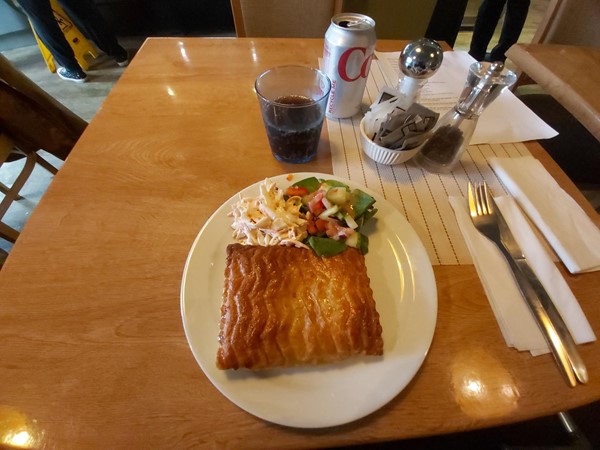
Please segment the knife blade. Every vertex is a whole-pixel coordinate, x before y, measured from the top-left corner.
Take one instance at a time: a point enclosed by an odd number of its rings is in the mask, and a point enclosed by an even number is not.
[[[529,308],[533,314],[539,327],[559,364],[563,365],[568,364],[573,372],[564,371],[564,375],[571,386],[576,386],[576,380],[584,384],[589,380],[587,369],[577,350],[575,342],[559,312],[527,260],[496,203],[490,194],[489,200],[497,216],[500,233],[500,241],[495,243],[500,249],[510,265],[518,285]]]

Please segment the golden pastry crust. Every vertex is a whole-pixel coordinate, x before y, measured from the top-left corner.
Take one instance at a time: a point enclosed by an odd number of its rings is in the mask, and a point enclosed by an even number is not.
[[[249,368],[254,370],[277,367],[286,367],[336,362],[358,354],[383,355],[382,331],[366,268],[364,257],[358,250],[350,248],[336,256],[323,258],[316,255],[312,250],[280,246],[248,246],[233,243],[227,247],[225,278],[217,357],[217,367],[221,369]]]

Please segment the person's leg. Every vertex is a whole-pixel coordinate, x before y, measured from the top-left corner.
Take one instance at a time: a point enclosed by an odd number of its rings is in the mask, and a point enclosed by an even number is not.
[[[39,38],[53,56],[57,64],[73,72],[84,73],[77,61],[71,47],[66,39],[55,18],[48,0],[19,0],[19,4],[28,16]]]
[[[530,0],[508,0],[507,5],[507,9],[498,44],[492,50],[490,55],[492,61],[506,61],[505,53],[511,46],[517,42],[523,28],[528,12],[530,4]]]
[[[97,7],[92,0],[58,0],[65,11],[73,21],[79,30],[101,50],[108,55],[119,61],[127,58],[127,52],[118,42],[115,34],[108,23],[101,14]]]
[[[506,0],[483,0],[483,1],[478,11],[475,23],[470,47],[469,54],[478,61],[483,61],[486,51],[502,13]]]
[[[424,37],[438,41],[443,41],[453,47],[460,29],[468,1],[469,0],[438,0],[434,9]]]

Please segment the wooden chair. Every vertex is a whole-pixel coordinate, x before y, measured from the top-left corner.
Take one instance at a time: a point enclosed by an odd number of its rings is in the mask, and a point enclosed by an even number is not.
[[[10,207],[14,201],[21,200],[20,192],[34,170],[36,163],[38,163],[47,170],[54,174],[57,174],[57,169],[44,159],[36,152],[24,153],[15,147],[13,141],[4,134],[0,134],[0,168],[12,156],[24,157],[25,161],[24,165],[20,172],[10,187],[0,183],[0,192],[5,195],[0,202],[0,237],[13,243],[15,242],[19,235],[18,231],[8,225],[2,220]]]
[[[19,199],[19,192],[31,174],[37,163],[54,174],[57,170],[37,153],[40,148],[63,160],[66,159],[71,150],[87,126],[86,122],[50,96],[11,64],[4,56],[0,54],[0,166],[6,162],[24,158],[26,163],[11,187],[0,185],[0,192],[4,195],[0,203],[0,237],[13,242],[18,238],[18,232],[4,223],[2,219],[13,202]]]
[[[331,19],[333,15],[342,11],[342,0],[230,0],[237,37],[289,37],[322,38],[330,24]]]
[[[596,0],[550,0],[546,13],[539,24],[531,43],[536,44],[558,44],[600,48],[600,2]],[[527,74],[517,70],[518,80],[512,88],[513,92],[520,86],[536,84]],[[510,48],[507,54],[510,60]]]
[[[378,0],[230,0],[237,37],[305,37],[322,38],[327,30],[332,16],[342,11],[360,13],[370,16],[376,21],[376,36],[380,39],[416,39],[424,36],[437,0],[421,0],[417,1],[405,0],[384,1]]]
[[[520,72],[518,80],[514,88],[517,95],[526,105],[551,126],[559,132],[558,136],[540,142],[552,157],[582,191],[600,191],[600,142],[556,99],[539,87],[526,73]],[[550,0],[546,13],[532,40],[532,44],[556,44],[600,48],[600,2],[596,0]],[[511,49],[506,53],[510,60]]]
[[[570,45],[577,45],[589,47],[600,47],[600,2],[596,0],[551,0],[546,12],[533,38],[531,43],[548,43]]]
[[[425,35],[433,13],[436,4],[436,0],[391,0],[387,1],[379,0],[344,0],[342,8],[344,12],[352,12],[361,13],[369,16],[375,20],[376,24],[375,30],[376,30],[377,39],[394,39],[411,40],[421,38]]]
[[[73,146],[87,126],[87,122],[71,111],[43,90],[21,72],[6,58],[0,53],[0,98],[2,107],[0,109],[0,130],[12,139],[18,149],[27,153],[43,149],[63,160],[67,157]]]

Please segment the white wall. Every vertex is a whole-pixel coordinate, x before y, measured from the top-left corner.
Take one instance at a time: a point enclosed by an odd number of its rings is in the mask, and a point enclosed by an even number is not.
[[[10,0],[0,0],[0,51],[8,50],[29,45],[34,45],[36,43],[25,15],[19,12],[12,7],[12,1],[9,5]]]

